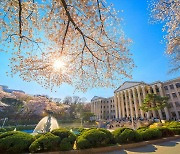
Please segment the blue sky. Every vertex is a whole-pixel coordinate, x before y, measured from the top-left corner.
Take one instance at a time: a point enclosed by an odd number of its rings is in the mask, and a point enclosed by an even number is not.
[[[160,80],[160,81],[164,81],[175,78],[180,76],[180,71],[175,74],[168,74],[169,67],[169,63],[168,58],[164,53],[165,49],[165,44],[160,42],[164,39],[163,38],[164,33],[162,33],[162,24],[149,24],[149,16],[148,3],[144,0],[112,0],[107,0],[108,2],[113,3],[116,10],[122,10],[124,11],[119,13],[119,16],[123,18],[123,23],[122,27],[127,37],[132,39],[133,41],[132,45],[130,46],[130,50],[133,55],[134,61],[137,67],[134,70],[132,75],[133,77],[132,81],[143,81],[149,83]],[[60,87],[56,87],[55,90],[58,92],[51,92],[50,90],[42,88],[41,86],[34,82],[25,82],[20,78],[16,75],[13,78],[6,76],[6,72],[10,70],[9,65],[8,67],[10,54],[0,52],[0,85],[6,85],[10,88],[23,90],[29,94],[46,94],[53,97],[63,98],[67,96],[77,95],[81,97],[86,97],[89,101],[93,96],[97,96],[108,97],[112,96],[115,89],[109,88],[101,88],[91,89],[84,93],[78,92],[74,92],[74,88],[70,86],[65,84]],[[122,84],[123,83],[118,83],[117,87]],[[130,79],[124,79],[125,81]]]

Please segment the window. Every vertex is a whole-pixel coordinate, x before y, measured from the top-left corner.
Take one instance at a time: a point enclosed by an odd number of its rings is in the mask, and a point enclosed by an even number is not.
[[[159,88],[156,88],[156,92],[159,92]]]
[[[168,87],[166,86],[163,87],[165,88],[163,89],[168,90]]]
[[[173,98],[176,98],[177,97],[176,93],[172,93]]]
[[[169,106],[171,108],[173,108],[173,105],[170,101]]]
[[[170,89],[174,89],[174,87],[171,83],[171,85],[169,85]]]
[[[166,97],[170,98],[170,95],[168,94],[166,94]]]
[[[104,107],[105,109],[105,106]]]
[[[179,107],[180,105],[180,103],[179,102],[175,102],[176,107]]]
[[[180,83],[177,83],[175,84],[177,88],[180,88]]]

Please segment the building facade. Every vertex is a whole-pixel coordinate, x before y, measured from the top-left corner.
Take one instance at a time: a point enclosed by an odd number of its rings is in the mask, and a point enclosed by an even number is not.
[[[111,119],[115,119],[116,118],[115,116],[115,112],[114,97],[107,98],[99,97],[95,96],[91,101],[91,112],[95,114],[95,116],[96,120],[101,119],[107,120]]]
[[[129,118],[157,118],[164,119],[168,120],[173,118],[180,119],[180,78],[175,79],[164,82],[160,82],[160,81],[149,84],[142,82],[125,82],[118,88],[114,91],[114,97],[109,98],[112,102],[112,106],[114,106],[115,114],[114,118],[115,117],[116,119]],[[149,94],[152,93],[162,96],[166,96],[170,98],[168,102],[170,107],[169,108],[165,107],[164,109],[156,111],[150,111],[146,113],[138,107],[142,106],[143,101],[147,94]],[[109,112],[107,112],[105,104],[102,102],[107,102],[108,99],[99,97],[94,97],[91,101],[91,112],[92,112],[96,115],[97,119],[114,119],[110,112],[113,110],[109,110]]]

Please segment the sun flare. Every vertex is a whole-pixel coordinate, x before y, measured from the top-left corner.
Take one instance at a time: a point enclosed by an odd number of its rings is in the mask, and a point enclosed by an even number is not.
[[[60,70],[64,69],[65,65],[65,63],[60,59],[58,59],[54,61],[53,65],[53,69],[57,71]]]

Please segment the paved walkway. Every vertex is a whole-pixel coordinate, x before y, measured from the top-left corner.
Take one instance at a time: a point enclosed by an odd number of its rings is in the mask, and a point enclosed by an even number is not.
[[[126,150],[121,150],[115,151],[104,153],[102,154],[148,154],[150,153],[155,154],[153,153],[158,154],[180,154],[180,139],[176,139],[178,140],[164,142],[155,144],[150,144],[146,146],[135,148],[130,149]]]

